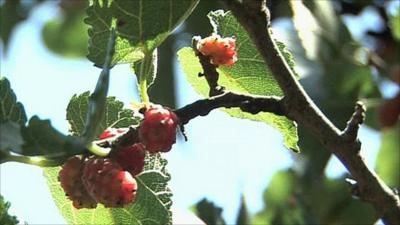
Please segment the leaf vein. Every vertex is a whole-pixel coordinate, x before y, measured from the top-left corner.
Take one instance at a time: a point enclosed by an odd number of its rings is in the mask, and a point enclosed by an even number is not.
[[[140,20],[140,17],[134,14],[129,12],[123,8],[116,2],[115,3],[116,7],[128,16],[132,17],[138,20]]]

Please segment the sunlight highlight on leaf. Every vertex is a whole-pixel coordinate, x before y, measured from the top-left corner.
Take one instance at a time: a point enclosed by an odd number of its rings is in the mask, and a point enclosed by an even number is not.
[[[235,36],[237,45],[238,61],[232,66],[222,66],[217,69],[220,75],[219,84],[225,87],[229,90],[233,90],[241,93],[266,96],[282,96],[283,94],[272,74],[244,29],[239,24],[231,13],[220,10],[209,13],[208,15],[215,32],[225,37]],[[239,108],[226,110],[231,116],[264,122],[279,130],[283,134],[285,146],[298,153],[299,149],[297,145],[298,140],[297,127],[295,123],[285,117],[279,116],[269,113],[261,113],[254,115],[242,112]],[[208,86],[206,80],[198,78],[198,73],[202,71],[201,65],[191,48],[183,48],[178,53],[178,59],[186,75],[189,82],[198,92],[204,96],[208,96]],[[294,63],[290,53],[285,48],[282,42],[279,46],[289,65],[293,70]]]

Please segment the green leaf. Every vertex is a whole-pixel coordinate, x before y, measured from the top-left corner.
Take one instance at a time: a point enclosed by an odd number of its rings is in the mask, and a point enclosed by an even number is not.
[[[250,94],[268,96],[282,96],[282,92],[268,67],[258,52],[247,33],[240,25],[231,13],[220,10],[209,13],[210,21],[214,28],[214,31],[224,37],[235,36],[238,56],[238,60],[233,67],[220,67],[218,71],[220,75],[219,84],[226,87],[228,90],[232,90],[246,94]],[[271,113],[260,113],[256,115],[245,113],[238,109],[231,109],[226,110],[231,116],[264,122],[279,130],[284,135],[284,143],[286,147],[298,153],[300,148],[297,145],[298,139],[296,123],[284,117],[275,115]],[[208,96],[208,87],[204,79],[199,79],[197,75],[202,69],[192,50],[188,48],[184,48],[178,52],[179,59],[188,80],[196,90],[204,96]],[[282,52],[292,69],[294,64],[292,55],[288,52],[283,43],[279,43]]]
[[[123,127],[127,127],[131,125],[139,124],[139,118],[133,116],[133,111],[129,109],[123,109],[123,103],[115,99],[115,97],[107,97],[105,108],[106,113],[104,118],[100,121],[99,126],[100,127],[99,132],[95,135],[97,136],[103,131],[110,126],[117,128]],[[81,94],[73,96],[70,101],[67,108],[67,119],[70,124],[70,128],[69,132],[73,135],[80,136],[84,130],[90,94],[89,92],[85,92]]]
[[[13,91],[10,86],[10,83],[7,78],[3,77],[0,76],[0,123],[3,123],[7,121],[12,121],[17,123],[20,125],[24,125],[26,122],[27,118],[23,105],[19,102],[17,102],[16,97]]]
[[[400,7],[397,7],[397,9],[394,15],[390,17],[390,26],[392,30],[393,36],[393,37],[399,41],[400,41]]]
[[[68,223],[69,224],[121,224],[144,225],[160,225],[171,224],[171,216],[170,207],[172,203],[171,198],[172,194],[166,184],[170,180],[170,176],[165,170],[166,160],[162,159],[161,154],[150,155],[149,153],[146,157],[146,164],[142,173],[136,177],[138,188],[137,194],[135,202],[123,208],[106,208],[99,204],[96,209],[76,209],[72,206],[72,202],[67,198],[57,179],[60,167],[52,168],[48,168],[44,170],[44,174],[47,179],[49,188],[57,206]]]
[[[153,50],[181,23],[188,17],[197,4],[199,0],[187,0],[183,1],[173,0],[154,0],[150,1],[142,0],[135,0],[131,1],[121,0],[92,0],[91,4],[87,11],[88,17],[84,21],[92,27],[89,31],[89,53],[88,58],[98,66],[103,65],[107,40],[109,39],[109,30],[115,24],[117,25],[118,37],[116,43],[116,53],[113,59],[113,64],[122,63],[132,63],[144,57],[144,52]]]
[[[253,65],[251,62],[246,68],[244,62],[241,69],[244,74],[252,76],[240,78],[236,71],[230,73],[224,69],[219,70],[220,75],[219,84],[220,84],[226,87],[230,90],[234,90],[246,94],[273,95],[271,89],[275,88],[276,92],[281,92],[278,88],[274,87],[275,81],[271,80],[262,73],[262,71],[266,71],[259,66]],[[230,115],[235,117],[248,119],[256,121],[261,121],[271,125],[283,133],[285,146],[297,152],[299,151],[297,144],[298,140],[296,124],[282,116],[277,116],[270,113],[261,113],[254,115],[243,112],[239,109],[227,109],[226,112]],[[205,79],[200,79],[197,74],[203,70],[196,56],[191,48],[183,48],[178,53],[178,59],[186,75],[187,79],[197,92],[204,96],[207,96],[209,91],[209,87]],[[254,68],[258,68],[262,70],[261,73]],[[237,63],[241,63],[239,58]],[[270,85],[269,81],[274,82]],[[233,67],[237,67],[236,63]]]
[[[400,154],[399,143],[400,125],[399,121],[395,126],[382,130],[382,140],[381,145],[378,156],[377,155],[376,169],[381,178],[390,186],[400,188]]]

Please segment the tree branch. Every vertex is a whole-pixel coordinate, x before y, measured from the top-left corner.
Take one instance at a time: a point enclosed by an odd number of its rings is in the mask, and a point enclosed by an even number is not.
[[[204,116],[213,110],[221,107],[230,108],[237,107],[244,111],[252,114],[256,114],[260,112],[269,112],[278,115],[285,115],[285,111],[282,103],[282,99],[277,97],[245,95],[231,92],[223,92],[223,94],[206,99],[202,99],[187,105],[179,109],[174,110],[179,119],[181,125],[187,124],[191,120],[199,116]],[[95,141],[93,143],[103,148],[111,148],[112,150],[133,145],[140,142],[138,130],[138,126],[131,126],[128,131],[113,138]]]
[[[254,0],[247,0],[242,3],[236,0],[220,0],[234,15],[246,30],[255,44],[261,55],[271,71],[285,95],[284,102],[287,117],[310,130],[315,137],[329,150],[336,155],[358,183],[361,199],[371,203],[380,214],[383,220],[387,224],[400,224],[400,199],[377,175],[373,170],[369,168],[359,153],[360,145],[356,138],[359,124],[360,113],[356,113],[349,122],[347,127],[343,133],[336,127],[332,123],[319,109],[309,97],[295,77],[278,48],[271,34],[269,27],[270,23],[268,10],[264,1]]]
[[[254,96],[239,94],[231,92],[224,92],[223,94],[213,97],[206,99],[199,100],[191,104],[185,106],[179,109],[175,110],[175,112],[179,118],[181,124],[186,124],[192,119],[198,116],[204,116],[208,114],[211,110],[222,107],[229,108],[235,107],[239,107],[242,111],[247,112],[252,114],[256,114],[260,112],[270,112],[279,115],[285,115],[285,111],[283,107],[282,100],[276,97]]]

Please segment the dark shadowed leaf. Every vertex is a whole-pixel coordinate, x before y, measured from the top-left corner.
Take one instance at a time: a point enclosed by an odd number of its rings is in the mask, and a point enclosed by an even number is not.
[[[8,121],[12,121],[18,123],[19,125],[23,125],[25,124],[27,119],[25,111],[23,106],[19,101],[18,103],[14,93],[10,86],[10,82],[4,77],[0,77],[0,123],[2,123]]]
[[[0,123],[0,150],[5,151],[9,151],[22,152],[22,145],[25,143],[21,134],[21,127],[20,125],[16,123],[11,121],[6,121],[8,122]]]
[[[115,99],[115,97],[107,97],[106,106],[106,111],[105,116],[101,122],[100,120],[100,128],[98,134],[99,134],[108,127],[111,126],[116,128],[123,127],[127,127],[131,125],[139,124],[139,118],[134,116],[132,110],[123,108],[123,103]],[[85,125],[90,93],[88,92],[81,93],[83,94],[73,96],[70,101],[67,108],[67,119],[70,124],[70,133],[77,136],[81,135],[84,129]]]
[[[80,150],[75,148],[80,146],[74,144],[75,138],[70,137],[63,134],[58,131],[52,127],[49,120],[40,120],[37,116],[33,116],[29,121],[28,126],[21,129],[21,133],[24,140],[23,151],[18,153],[29,156],[36,156],[41,155],[49,157],[56,157],[65,155],[68,151],[75,151],[78,153],[84,150],[83,149],[82,145]]]
[[[207,200],[208,199],[202,199],[202,200],[198,202],[195,206],[195,212],[198,217],[207,224],[220,225],[224,225],[226,224],[223,218],[222,217],[222,208],[221,208],[217,206],[212,202]]]
[[[16,97],[11,88],[9,81],[5,78],[1,78],[0,81],[0,134],[1,139],[0,150],[7,152],[12,152],[27,156],[35,156],[58,157],[73,154],[74,151],[79,152],[83,151],[83,147],[80,144],[79,140],[69,137],[61,133],[52,127],[49,120],[41,120],[36,116],[32,117],[27,125],[25,127],[26,119],[26,115],[22,104],[16,101]]]
[[[116,53],[113,59],[113,64],[122,63],[132,63],[142,58],[145,51],[152,50],[156,48],[191,12],[197,4],[199,0],[187,0],[183,1],[175,0],[154,0],[150,1],[142,0],[135,0],[131,1],[121,0],[92,0],[90,6],[87,10],[88,17],[84,21],[92,27],[89,30],[89,53],[88,58],[98,66],[103,66],[105,52],[110,29],[114,24],[117,26],[118,36],[116,43]]]

